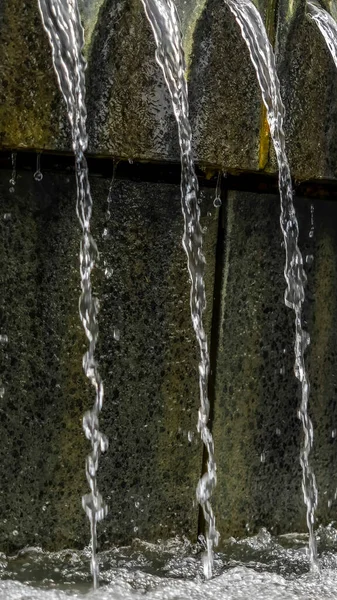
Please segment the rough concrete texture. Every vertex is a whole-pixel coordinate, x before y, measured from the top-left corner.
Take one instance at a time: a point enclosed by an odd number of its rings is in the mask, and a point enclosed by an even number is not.
[[[90,136],[90,149],[92,153],[150,160],[179,160],[177,132],[169,98],[161,71],[155,61],[155,46],[152,33],[139,0],[105,0],[90,4],[85,0],[81,1],[81,10],[86,31],[87,77],[88,128]],[[259,134],[261,114],[261,101],[254,71],[238,27],[224,2],[191,1],[177,4],[182,19],[186,51],[188,55],[192,122],[195,135],[196,158],[203,164],[235,169],[257,169],[259,162]],[[22,147],[61,150],[70,149],[69,131],[64,104],[58,91],[46,35],[43,31],[36,1],[24,4],[22,11],[15,0],[4,0],[0,9],[0,145],[7,148]],[[260,9],[265,12],[266,0],[260,1]]]
[[[278,4],[278,20],[276,50],[277,66],[281,84],[282,95],[286,110],[285,127],[288,155],[293,176],[299,180],[311,178],[331,178],[337,175],[337,72],[325,42],[317,27],[306,15],[305,0],[281,0]],[[274,158],[270,167],[276,170]],[[328,2],[325,7],[332,9],[332,3]]]
[[[240,536],[257,531],[262,526],[275,533],[306,530],[305,509],[302,497],[299,455],[302,433],[297,414],[300,398],[300,389],[293,373],[294,316],[283,302],[285,284],[283,276],[284,252],[279,225],[279,201],[278,197],[230,192],[228,196],[224,236],[223,276],[221,298],[221,321],[216,373],[216,387],[213,428],[218,468],[218,484],[214,502],[218,526],[223,540],[230,535]],[[336,295],[333,290],[336,285],[335,255],[337,248],[337,238],[333,225],[336,221],[337,207],[334,203],[295,199],[301,234],[300,243],[307,266],[308,282],[305,315],[312,341],[307,353],[307,361],[311,383],[309,410],[315,429],[315,444],[312,460],[319,488],[318,522],[327,523],[334,519],[335,509],[337,435],[336,376]],[[312,207],[314,207],[314,235],[310,238]]]
[[[109,516],[99,528],[100,546],[129,542],[133,537],[154,540],[178,534],[196,538],[198,511],[193,505],[196,484],[201,472],[202,450],[196,431],[198,400],[198,355],[189,313],[189,285],[185,256],[181,246],[182,224],[179,186],[162,184],[116,181],[113,187],[111,218],[107,218],[107,196],[110,181],[92,177],[94,204],[93,231],[101,251],[100,266],[95,269],[94,288],[100,299],[100,337],[97,354],[105,386],[105,402],[100,426],[110,439],[110,451],[100,460],[99,485],[110,507]],[[10,172],[2,171],[0,187],[1,216],[0,223],[1,296],[0,333],[9,337],[0,344],[1,407],[0,418],[0,465],[2,515],[0,533],[0,549],[6,551],[32,544],[52,549],[87,545],[89,538],[89,526],[81,505],[81,496],[87,489],[83,463],[90,446],[81,431],[82,414],[93,404],[93,393],[82,372],[82,355],[86,346],[78,313],[79,278],[78,257],[80,233],[75,212],[75,190],[73,173],[45,174],[42,183],[35,182],[31,172],[20,172],[15,193],[9,193]],[[207,280],[209,303],[206,317],[209,329],[212,309],[213,280],[218,214],[212,203],[213,191],[202,191],[208,273]]]

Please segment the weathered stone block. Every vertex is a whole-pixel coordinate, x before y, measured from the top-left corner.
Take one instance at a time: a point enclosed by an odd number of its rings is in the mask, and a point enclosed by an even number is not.
[[[305,0],[281,0],[278,4],[278,19],[276,49],[277,64],[281,85],[282,96],[286,110],[285,129],[288,155],[293,176],[300,180],[312,178],[336,178],[337,152],[337,72],[325,42],[317,27],[306,15]],[[272,160],[272,169],[276,169],[275,160]]]
[[[224,237],[223,279],[221,297],[221,323],[216,374],[216,388],[213,429],[218,467],[218,484],[214,501],[218,526],[223,540],[230,535],[242,536],[263,526],[273,533],[306,531],[305,514],[301,485],[302,478],[299,455],[302,433],[297,414],[300,398],[299,384],[293,373],[294,353],[294,314],[283,303],[285,284],[283,273],[285,256],[279,224],[279,201],[278,197],[229,192]],[[334,518],[336,479],[336,425],[337,421],[336,352],[336,269],[334,257],[337,249],[337,236],[333,225],[336,221],[337,207],[334,203],[296,199],[296,207],[300,224],[300,244],[307,267],[308,283],[304,318],[312,340],[306,357],[311,383],[309,409],[314,425],[314,450],[311,457],[319,488],[318,522],[327,524]],[[310,238],[312,207],[314,207],[314,235]]]
[[[100,265],[95,269],[94,288],[100,299],[100,336],[97,355],[105,385],[105,400],[100,427],[110,438],[110,450],[100,460],[99,485],[110,507],[109,516],[100,527],[101,544],[124,543],[135,537],[152,540],[178,534],[196,538],[198,510],[193,505],[196,484],[201,472],[202,450],[196,431],[198,403],[198,355],[189,313],[189,284],[185,256],[181,246],[183,222],[180,205],[180,188],[175,185],[115,181],[112,192],[111,217],[107,213],[108,180],[91,178],[94,201],[93,232],[101,252]],[[78,258],[80,233],[75,211],[75,190],[73,174],[45,174],[42,183],[35,182],[31,172],[19,172],[15,194],[9,193],[10,172],[2,171],[0,186],[1,217],[0,222],[1,297],[0,333],[9,337],[7,342],[0,344],[1,409],[0,414],[0,462],[2,521],[0,531],[0,548],[6,551],[29,545],[41,545],[47,549],[84,546],[89,540],[88,523],[81,506],[81,496],[87,489],[83,463],[90,446],[82,432],[82,415],[93,404],[93,393],[82,371],[82,358],[86,345],[78,314],[79,272]],[[207,282],[209,302],[206,317],[209,329],[212,310],[213,280],[218,214],[212,205],[212,193],[202,189],[206,255],[208,260]],[[195,432],[192,442],[188,438],[188,431]]]
[[[161,71],[155,61],[155,46],[152,33],[139,0],[109,0],[90,3],[84,0],[81,4],[84,25],[86,29],[88,129],[90,136],[90,152],[100,155],[109,155],[146,160],[179,160],[177,131],[166,86]],[[186,51],[188,57],[192,123],[195,137],[195,155],[200,164],[229,169],[243,169],[256,170],[259,164],[261,101],[255,74],[238,26],[224,2],[210,0],[206,3],[190,0],[188,4],[180,2],[178,6],[181,15]],[[64,103],[58,91],[46,34],[44,33],[36,1],[24,4],[22,9],[16,0],[4,0],[0,10],[0,145],[6,148],[35,148],[62,151],[70,149],[70,136]],[[259,7],[264,14],[268,3],[262,0]]]

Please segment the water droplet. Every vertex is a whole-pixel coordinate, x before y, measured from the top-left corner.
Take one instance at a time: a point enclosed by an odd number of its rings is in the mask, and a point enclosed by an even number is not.
[[[43,179],[43,175],[42,175],[40,166],[41,162],[41,153],[37,153],[36,171],[34,174],[34,178],[36,181],[40,181]]]
[[[128,160],[129,164],[133,164],[133,159],[129,158]]]
[[[7,221],[11,220],[12,215],[10,214],[12,213],[5,213],[3,217],[5,221]]]
[[[337,430],[335,429],[333,429],[332,432],[332,438],[335,438],[337,434]]]
[[[138,501],[135,502],[135,507],[138,509],[140,506],[140,502]]]
[[[43,173],[42,175],[41,171],[37,171],[34,173],[34,177],[35,181],[39,182],[42,181],[43,177]]]
[[[261,463],[264,463],[266,459],[266,455],[264,451],[263,451],[260,456],[260,459]]]
[[[13,186],[9,188],[9,192],[13,194],[15,192],[15,188]]]
[[[215,191],[215,197],[213,203],[213,204],[215,208],[219,208],[220,207],[222,203],[220,195],[221,195],[221,180],[222,174],[220,170],[218,173],[216,188]]]
[[[8,343],[8,336],[4,334],[0,334],[0,344],[4,344]]]
[[[12,535],[14,536],[16,536],[20,533],[16,530],[13,530]]]
[[[311,213],[310,217],[310,221],[311,227],[309,233],[309,238],[313,238],[314,234],[314,206],[315,205],[311,204],[310,209],[310,213]]]
[[[133,530],[134,530],[135,533],[137,533],[139,529],[136,525]]]
[[[195,434],[191,431],[188,431],[188,441],[191,442],[192,442],[194,435]]]
[[[279,437],[281,434],[281,430],[278,428],[276,428],[276,433]]]
[[[108,239],[110,236],[108,228],[104,228],[102,235],[103,240],[104,239]]]
[[[306,262],[307,264],[311,264],[313,262],[314,258],[314,256],[312,255],[306,255]]]
[[[4,397],[5,393],[5,388],[2,386],[0,386],[0,399],[2,399]]]
[[[284,366],[280,368],[280,373],[281,375],[285,375],[285,367]]]
[[[119,341],[120,339],[120,330],[117,328],[115,328],[113,332],[113,336],[116,341]]]
[[[111,279],[113,275],[113,269],[111,268],[106,268],[104,272],[107,279]]]
[[[328,506],[330,509],[332,505],[332,501],[330,498],[328,501]]]

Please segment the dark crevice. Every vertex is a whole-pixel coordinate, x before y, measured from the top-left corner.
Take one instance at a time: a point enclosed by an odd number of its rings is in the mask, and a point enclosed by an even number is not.
[[[221,189],[221,194],[222,204],[219,210],[218,225],[218,231],[216,248],[215,265],[213,294],[212,301],[212,316],[211,331],[209,340],[210,358],[210,372],[208,384],[208,394],[210,405],[209,427],[211,431],[214,420],[214,411],[216,391],[216,367],[217,363],[221,322],[221,296],[223,273],[224,247],[225,221],[225,210],[227,198],[227,179],[222,178]],[[199,506],[198,531],[198,535],[205,535],[205,521],[202,509]],[[203,451],[202,468],[202,474],[206,472],[207,468],[207,453],[205,447]]]
[[[110,157],[100,157],[88,155],[87,158],[89,171],[91,176],[111,178],[113,171],[114,165],[118,160],[118,167],[115,179],[148,182],[167,183],[180,185],[181,169],[180,162],[130,162],[126,160]],[[227,172],[226,185],[227,189],[247,192],[278,195],[278,174],[268,174],[262,171],[258,172],[237,172]],[[294,190],[297,196],[333,200],[337,200],[337,180],[310,180],[301,182],[293,181]],[[41,172],[61,172],[74,173],[74,157],[70,153],[57,154],[44,151],[41,156]],[[17,155],[17,172],[30,170],[33,174],[36,170],[37,152],[18,150]],[[217,173],[216,167],[203,168],[197,164],[196,171],[201,187],[216,187]],[[11,169],[11,151],[0,151],[0,169]]]

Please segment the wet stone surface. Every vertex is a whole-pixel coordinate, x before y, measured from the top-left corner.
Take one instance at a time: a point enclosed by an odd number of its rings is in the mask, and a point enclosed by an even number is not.
[[[80,5],[86,36],[85,52],[88,60],[87,89],[89,148],[93,154],[154,161],[179,160],[178,139],[168,93],[161,71],[155,61],[155,46],[152,33],[140,2],[136,0],[97,0],[91,3],[81,0]],[[188,74],[195,157],[202,166],[215,169],[276,171],[275,157],[269,143],[268,127],[261,111],[261,98],[254,70],[238,26],[225,3],[219,0],[176,2],[181,19],[188,65]],[[277,66],[286,113],[285,130],[292,175],[299,180],[336,177],[337,73],[326,45],[316,26],[306,17],[305,0],[280,0],[276,12],[275,3],[262,0],[256,3],[266,23],[269,38],[275,46]],[[36,2],[22,4],[19,0],[3,0],[0,9],[0,148],[48,149],[62,151],[70,149],[70,138],[65,106],[58,90],[47,37],[43,30]],[[327,0],[324,5],[336,16],[337,12],[333,3]]]
[[[99,486],[110,507],[109,516],[99,528],[100,547],[114,543],[125,543],[135,537],[153,540],[178,534],[196,538],[198,510],[193,505],[196,484],[201,470],[202,451],[196,430],[198,399],[197,351],[189,313],[189,285],[185,257],[181,246],[182,226],[179,185],[133,183],[117,180],[113,186],[110,219],[107,215],[109,180],[92,178],[94,205],[93,232],[101,252],[101,259],[94,276],[94,289],[100,299],[100,336],[97,355],[105,386],[105,403],[101,417],[101,430],[109,436],[110,449],[100,462]],[[0,346],[1,407],[0,414],[0,449],[1,507],[0,548],[8,551],[28,545],[41,545],[47,549],[84,546],[89,541],[89,526],[81,506],[81,495],[87,491],[83,461],[90,448],[81,428],[82,415],[93,404],[93,394],[82,371],[82,355],[86,347],[78,312],[79,281],[78,260],[80,233],[75,211],[74,173],[46,174],[41,182],[34,181],[32,172],[19,172],[15,193],[9,193],[10,171],[2,171],[0,184],[1,228],[0,258],[2,266],[0,277],[1,294],[0,333],[4,337]],[[213,190],[202,190],[207,270],[208,304],[207,321],[210,328],[218,212],[213,206]]]
[[[214,504],[222,540],[231,535],[246,535],[265,525],[274,534],[306,530],[305,509],[302,497],[299,455],[302,433],[297,414],[300,398],[299,385],[293,373],[294,313],[284,306],[284,251],[279,225],[279,197],[230,192],[227,201],[223,266],[221,320],[216,377],[216,391],[213,428],[218,468],[218,483]],[[334,519],[335,509],[337,437],[336,378],[336,261],[337,239],[334,225],[337,215],[336,203],[319,200],[313,202],[296,198],[295,203],[300,225],[300,244],[306,264],[308,280],[304,320],[312,340],[306,355],[311,385],[309,412],[314,424],[314,447],[312,459],[319,490],[318,523],[329,523]]]
[[[169,97],[161,71],[155,60],[155,46],[151,29],[146,20],[141,3],[136,0],[96,2],[90,5],[84,0],[80,3],[86,34],[86,55],[88,60],[87,87],[89,150],[95,154],[147,160],[179,160],[178,137]],[[192,122],[195,139],[195,156],[202,165],[232,169],[258,169],[259,159],[261,102],[255,74],[237,24],[224,2],[210,0],[206,2],[191,2],[178,4],[178,9],[182,17],[185,46],[189,62],[189,84]],[[22,11],[17,5],[17,0],[5,0],[0,11],[0,147],[50,149],[60,151],[70,149],[69,129],[65,107],[58,90],[46,34],[43,30],[36,2],[25,4]],[[261,2],[259,8],[264,13],[266,1]]]

